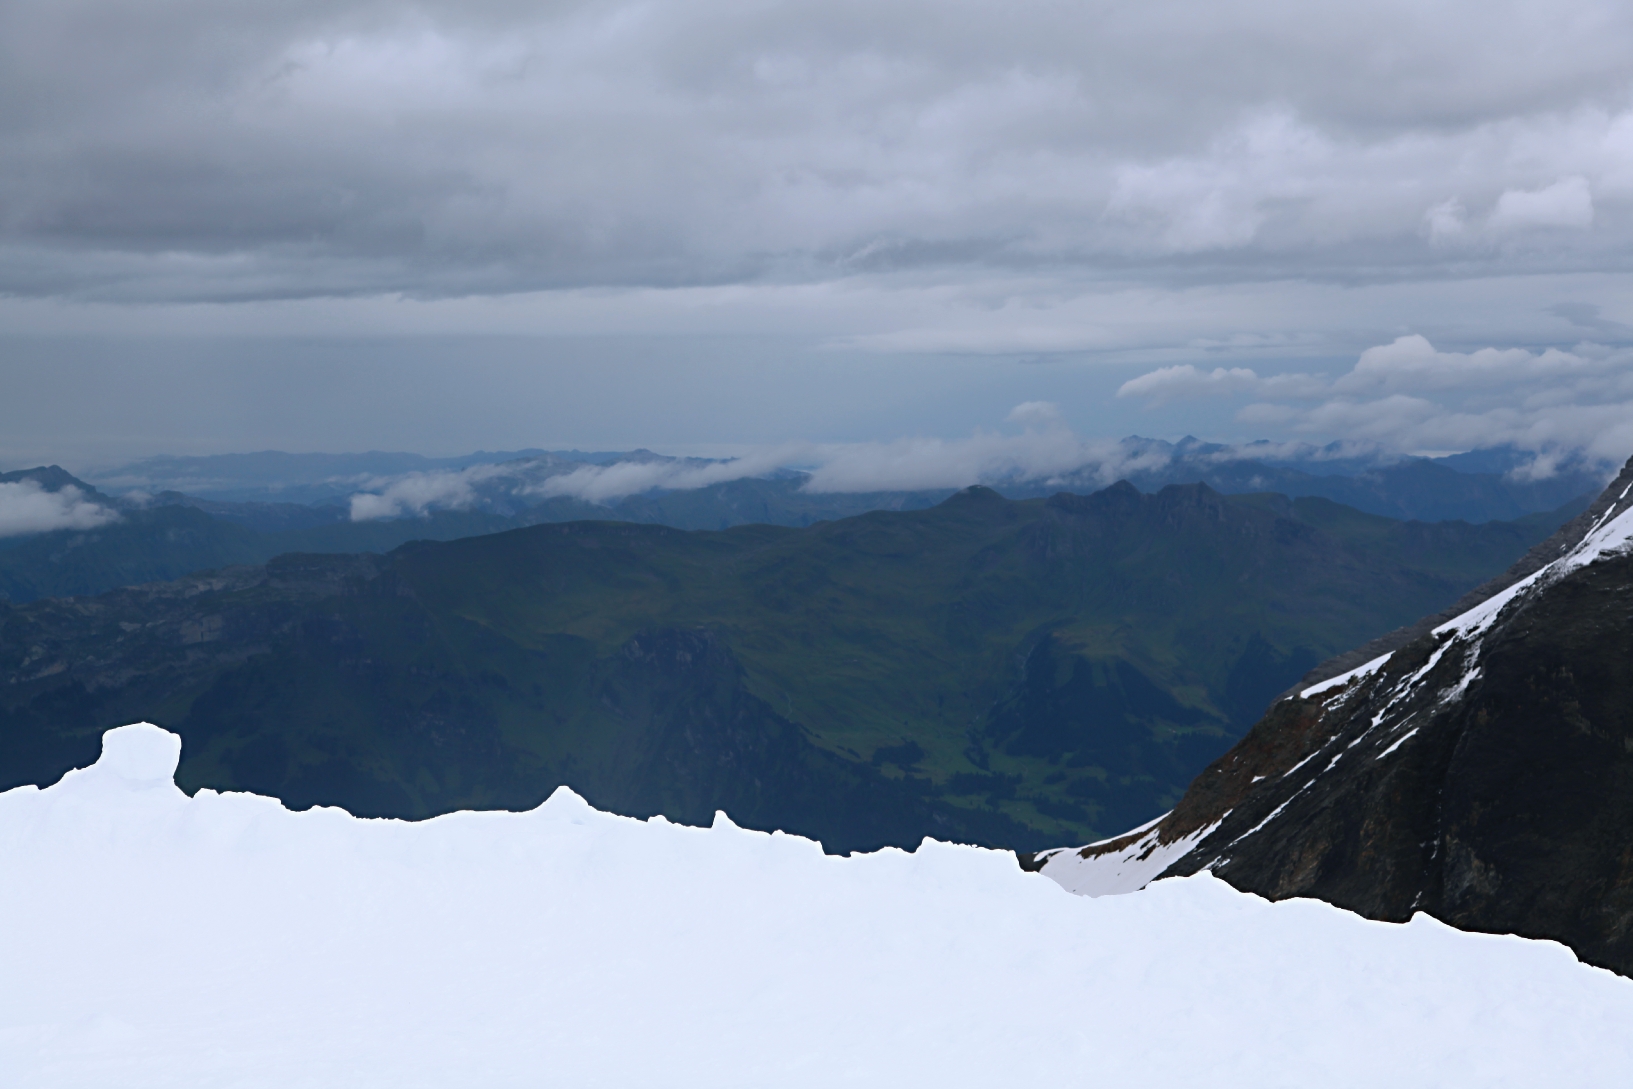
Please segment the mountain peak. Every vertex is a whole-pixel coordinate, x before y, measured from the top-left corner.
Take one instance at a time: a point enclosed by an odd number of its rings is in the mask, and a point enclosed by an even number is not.
[[[1010,501],[992,488],[978,484],[963,488],[947,498],[939,506],[948,508],[967,507],[987,507],[1008,506]]]
[[[37,484],[46,492],[56,492],[66,487],[74,487],[89,495],[97,493],[94,487],[75,477],[56,464],[23,470],[0,473],[0,484],[31,481]]]

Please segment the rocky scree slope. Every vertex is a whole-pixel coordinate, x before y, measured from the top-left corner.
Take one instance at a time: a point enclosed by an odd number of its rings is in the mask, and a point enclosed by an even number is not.
[[[1157,878],[1209,871],[1236,887],[1271,898],[1314,897],[1374,918],[1402,922],[1420,910],[1463,929],[1560,940],[1586,961],[1633,976],[1633,463],[1632,459],[1591,508],[1449,617],[1437,616],[1392,637],[1396,646],[1358,666],[1347,655],[1314,675],[1322,678],[1279,700],[1237,745],[1197,777],[1175,810],[1146,828],[1080,849],[1045,852],[1021,860],[1078,892],[1124,892]]]

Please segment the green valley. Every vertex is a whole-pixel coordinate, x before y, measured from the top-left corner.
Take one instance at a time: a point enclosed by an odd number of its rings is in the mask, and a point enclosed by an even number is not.
[[[298,806],[333,803],[366,814],[421,817],[460,808],[528,808],[565,782],[601,808],[703,824],[722,808],[741,824],[811,834],[832,851],[915,844],[923,835],[1025,849],[1112,835],[1170,808],[1196,773],[1248,729],[1271,699],[1322,659],[1445,606],[1553,531],[1550,518],[1487,524],[1398,522],[1319,499],[1219,495],[1204,485],[1171,486],[1152,496],[1123,483],[1093,494],[1015,501],[972,487],[927,510],[872,513],[797,529],[753,524],[712,532],[608,521],[549,524],[445,542],[411,542],[384,556],[294,555],[170,583],[0,608],[0,783],[45,782],[95,757],[94,741],[106,727],[142,717],[182,733],[184,787],[256,790]]]

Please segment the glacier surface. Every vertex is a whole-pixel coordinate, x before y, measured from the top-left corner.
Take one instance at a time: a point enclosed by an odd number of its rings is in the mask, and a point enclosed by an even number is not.
[[[1633,982],[1580,964],[1559,944],[1460,932],[1421,916],[1405,926],[1371,922],[1315,901],[1264,902],[1202,874],[1103,899],[1073,896],[999,852],[926,841],[918,850],[836,858],[803,838],[741,830],[721,816],[709,830],[602,814],[564,788],[531,813],[458,813],[419,823],[358,819],[333,808],[294,813],[265,797],[202,791],[190,799],[172,784],[180,739],[145,723],[109,732],[100,761],[44,790],[26,787],[0,794],[0,1078],[11,1089],[190,1087],[584,1087],[1021,1086],[1503,1086],[1633,1084]]]

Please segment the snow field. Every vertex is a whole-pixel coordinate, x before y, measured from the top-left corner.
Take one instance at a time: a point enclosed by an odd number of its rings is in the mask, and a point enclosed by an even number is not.
[[[800,837],[744,831],[721,819],[705,830],[601,814],[564,788],[532,813],[460,813],[420,823],[357,819],[333,808],[293,814],[268,798],[203,791],[190,800],[170,782],[180,746],[172,734],[144,724],[109,732],[101,761],[48,789],[0,793],[0,1081],[17,1089],[41,1087],[562,1087],[1045,1086],[1454,1086],[1633,1084],[1633,982],[1582,965],[1557,944],[1461,933],[1422,917],[1402,926],[1371,922],[1314,901],[1264,902],[1204,875],[1098,899],[1071,895],[1003,853],[928,841],[917,851],[834,858]]]

